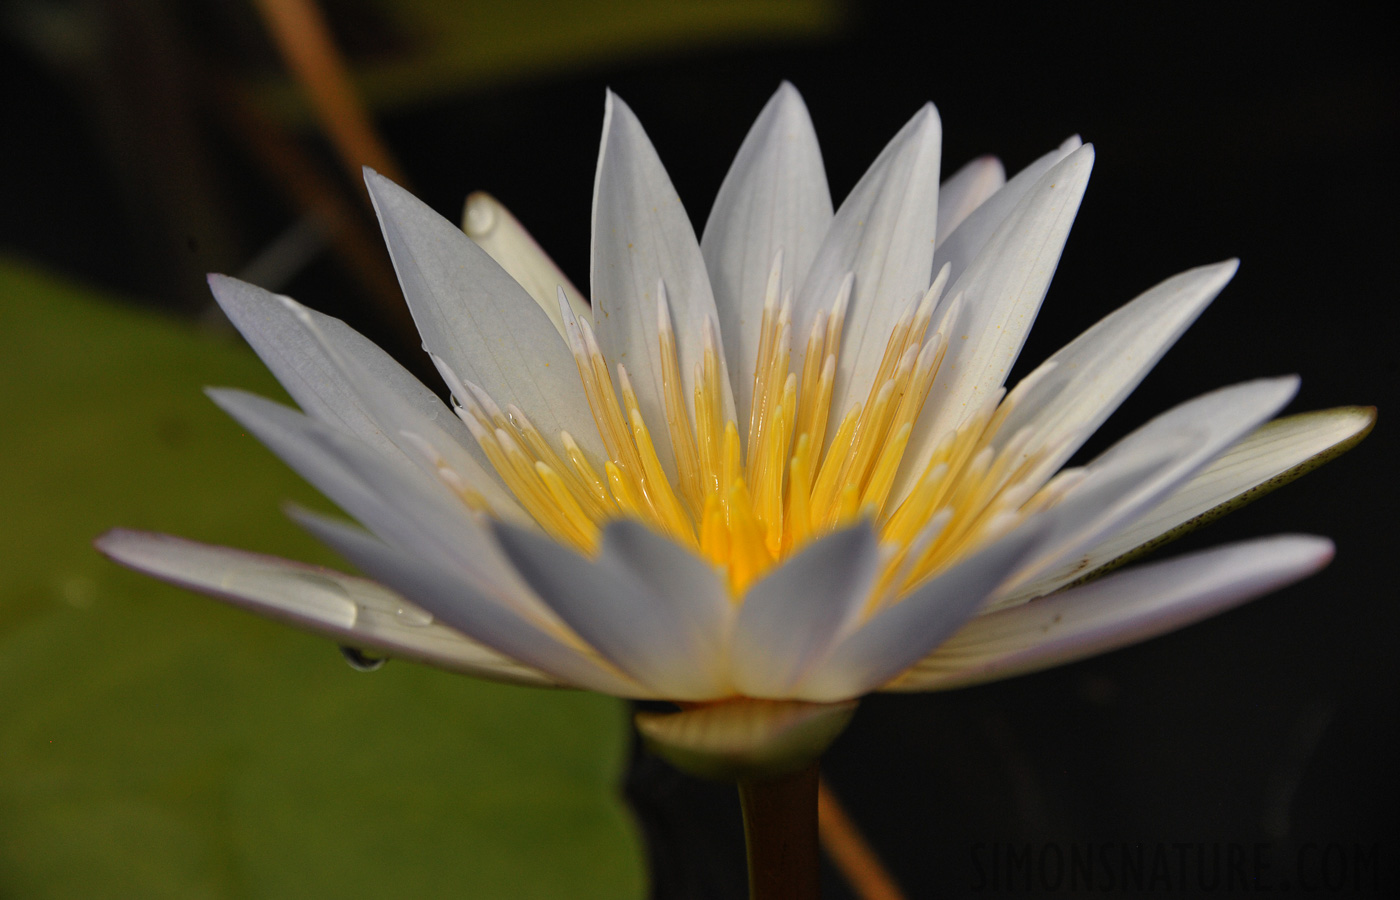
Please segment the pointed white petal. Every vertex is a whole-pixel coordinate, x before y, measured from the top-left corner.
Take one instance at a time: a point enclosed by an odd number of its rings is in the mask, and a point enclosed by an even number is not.
[[[1150,510],[1231,446],[1286,405],[1297,391],[1298,378],[1290,376],[1247,382],[1207,393],[1161,414],[1108,449],[1087,466],[1088,477],[1061,500],[1053,510],[1054,526],[1037,558],[1004,585],[998,604],[1025,597],[1025,588]]]
[[[657,324],[657,282],[665,283],[686,397],[693,397],[695,366],[703,360],[703,332],[705,320],[718,324],[716,308],[704,262],[691,223],[662,164],[636,116],[620,98],[607,93],[604,124],[594,190],[591,278],[595,328],[600,346],[611,365],[623,364],[630,372],[643,415],[650,424],[666,422],[662,386],[662,367]],[[667,429],[652,426],[652,437],[665,470],[674,478],[674,461]],[[725,416],[734,416],[730,381],[725,368],[722,383]],[[723,332],[721,328],[719,351],[723,357]]]
[[[405,190],[368,169],[364,177],[401,285],[427,350],[446,361],[460,377],[482,386],[499,404],[517,403],[548,437],[566,429],[589,452],[601,457],[603,449],[571,354],[549,317],[522,287],[464,233]]]
[[[835,637],[862,611],[878,573],[878,543],[869,523],[863,522],[815,541],[749,588],[735,623],[730,662],[736,687],[748,697],[778,699],[790,697],[792,688],[827,654]]]
[[[821,702],[829,702],[862,695],[886,683],[917,662],[966,622],[1004,578],[1034,549],[1043,536],[1044,524],[1032,521],[925,582],[896,603],[882,609],[842,641],[792,691],[793,698]]]
[[[1078,137],[1071,137],[1056,149],[1038,159],[1023,169],[991,196],[981,203],[946,237],[940,227],[938,243],[930,272],[935,274],[947,263],[951,268],[950,279],[955,282],[979,254],[989,239],[1007,217],[1048,171],[1082,146]],[[945,202],[940,197],[940,207]]]
[[[226,276],[210,275],[209,284],[221,307],[297,403],[313,418],[342,429],[391,459],[400,462],[404,458],[436,477],[421,449],[405,440],[403,432],[411,432],[435,448],[446,463],[465,483],[483,496],[498,515],[525,522],[528,517],[496,477],[467,429],[429,389],[369,340],[339,320],[313,311],[287,298]]]
[[[312,484],[389,545],[430,560],[531,615],[544,618],[549,615],[519,581],[487,531],[462,502],[413,467],[393,465],[356,440],[284,406],[250,394],[229,390],[210,390],[210,397]]]
[[[172,536],[119,529],[108,532],[95,542],[98,549],[116,562],[186,588],[215,596],[248,610],[330,637],[334,641],[485,678],[519,684],[555,684],[545,674],[500,654],[434,621],[431,614],[377,583],[324,568],[229,548],[203,544]]]
[[[758,352],[761,320],[768,278],[776,253],[783,251],[783,287],[794,288],[811,266],[832,218],[832,206],[816,135],[800,94],[785,81],[765,106],[743,142],[721,186],[700,241],[712,285],[732,378],[739,423],[747,423],[753,390],[751,371]]]
[[[1359,442],[1375,423],[1375,409],[1348,407],[1289,416],[1267,423],[1234,445],[1204,470],[1144,514],[1088,550],[1055,567],[1049,574],[1021,587],[1006,602],[1011,603],[1052,592],[1103,567],[1121,565],[1255,499],[1331,460]]]
[[[1048,668],[1132,644],[1187,625],[1304,578],[1326,565],[1333,556],[1333,544],[1324,538],[1287,535],[1234,544],[1116,574],[1087,585],[1011,609],[975,618],[889,688],[901,691],[932,690],[966,686]]]
[[[998,432],[1005,439],[1029,427],[1033,435],[1026,454],[1045,454],[1037,465],[1047,476],[1060,468],[1121,403],[1231,279],[1239,265],[1236,259],[1190,270],[1166,280],[1104,318],[1058,352],[1025,379],[1029,390],[1017,393],[1014,406]]]
[[[793,369],[801,371],[800,352],[817,311],[830,308],[847,273],[854,273],[854,283],[844,326],[839,367],[831,402],[830,431],[834,431],[850,402],[863,399],[878,368],[892,328],[909,303],[918,301],[932,281],[931,266],[937,230],[938,181],[941,147],[941,122],[933,104],[926,104],[892,139],[842,203],[794,302],[793,318],[795,341]]]
[[[497,262],[540,306],[550,318],[560,335],[567,340],[563,319],[556,301],[556,290],[562,286],[576,317],[591,321],[591,308],[585,295],[579,291],[510,211],[491,195],[478,191],[468,196],[465,202],[462,219],[462,230]]]
[[[923,451],[925,443],[954,428],[1003,384],[1039,310],[1085,190],[1094,159],[1092,144],[1080,148],[1046,172],[990,237],[979,254],[945,294],[946,298],[962,297],[961,313],[948,336],[949,346],[910,445]]]
[[[480,584],[432,560],[396,550],[353,526],[302,510],[292,510],[292,515],[300,524],[374,578],[405,596],[451,627],[481,643],[541,671],[563,684],[628,697],[652,696],[649,692],[594,660],[569,632],[550,623],[531,619],[512,606],[501,602]]]
[[[940,185],[938,201],[937,244],[941,245],[949,236],[968,216],[1002,188],[1006,181],[1004,168],[1000,160],[994,156],[982,156],[967,163]]]
[[[519,573],[551,608],[582,638],[623,671],[660,696],[678,700],[712,700],[732,693],[721,664],[722,630],[727,600],[703,561],[665,539],[644,534],[645,526],[622,522],[611,524],[604,534],[604,547],[597,560],[590,560],[547,538],[505,525],[497,526],[496,537]],[[649,567],[640,573],[632,567],[640,551],[657,552],[656,564],[675,566],[679,576],[673,585],[658,583],[657,572]]]

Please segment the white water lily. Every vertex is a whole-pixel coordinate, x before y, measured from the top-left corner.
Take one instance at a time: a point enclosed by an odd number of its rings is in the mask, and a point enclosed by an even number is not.
[[[303,410],[224,388],[210,397],[365,527],[296,509],[292,516],[376,580],[165,536],[114,530],[98,542],[118,562],[351,644],[488,678],[677,701],[691,711],[639,722],[661,744],[737,758],[771,744],[824,745],[862,694],[962,686],[1066,662],[1176,628],[1313,573],[1333,555],[1326,538],[1287,535],[1240,543],[1071,585],[1207,517],[1243,502],[1352,445],[1371,427],[1372,410],[1347,408],[1270,421],[1296,393],[1296,378],[1270,378],[1217,390],[1158,416],[1082,467],[1063,467],[1233,276],[1235,261],[1192,269],[1157,285],[1092,327],[1007,392],[1002,386],[1039,309],[1088,180],[1094,149],[1072,138],[1007,181],[997,159],[976,159],[939,184],[941,124],[928,104],[896,135],[834,213],[812,124],[797,91],[784,83],[758,117],[723,183],[700,241],[637,117],[609,93],[594,192],[591,306],[501,205],[481,194],[469,199],[463,231],[375,172],[365,175],[398,276],[428,352],[451,392],[452,408],[344,323],[232,278],[210,277],[219,303]]]

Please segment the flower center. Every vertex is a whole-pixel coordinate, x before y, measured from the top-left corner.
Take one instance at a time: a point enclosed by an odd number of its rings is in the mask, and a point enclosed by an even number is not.
[[[801,372],[792,371],[791,295],[778,300],[776,261],[764,304],[746,443],[741,443],[738,422],[723,419],[720,353],[713,324],[704,321],[702,362],[697,363],[688,407],[665,288],[659,289],[657,313],[667,431],[674,456],[674,482],[663,467],[625,365],[616,366],[618,392],[590,324],[563,308],[570,347],[607,455],[601,474],[568,432],[560,432],[560,455],[517,407],[502,410],[479,388],[469,383],[459,413],[505,483],[547,534],[588,554],[595,550],[602,525],[616,517],[633,517],[694,550],[724,571],[732,596],[739,599],[755,578],[815,538],[867,516],[877,529],[886,559],[871,605],[893,600],[964,553],[1009,529],[1031,510],[1052,501],[1059,493],[1053,481],[1041,491],[1028,433],[998,440],[998,431],[1021,390],[1006,398],[1004,388],[938,441],[905,499],[890,510],[890,493],[916,423],[944,355],[960,298],[947,305],[937,329],[928,334],[944,278],[913,302],[893,327],[869,395],[847,409],[827,441],[828,421],[852,276],[846,276],[830,308],[817,313],[807,338]],[[484,500],[456,480],[455,488],[472,507],[485,510]]]

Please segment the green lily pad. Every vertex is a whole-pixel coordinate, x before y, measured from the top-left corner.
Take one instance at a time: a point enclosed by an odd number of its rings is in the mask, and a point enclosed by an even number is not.
[[[432,897],[638,897],[645,887],[640,844],[618,793],[629,722],[622,703],[594,695],[493,685],[408,664],[391,664],[370,675],[350,670],[330,643],[139,576],[104,560],[91,547],[91,539],[112,525],[151,529],[337,566],[337,560],[279,514],[282,500],[327,504],[201,395],[204,384],[228,384],[278,396],[279,390],[254,356],[237,342],[143,313],[13,263],[0,262],[0,421],[5,429],[0,455],[0,896],[33,898]]]

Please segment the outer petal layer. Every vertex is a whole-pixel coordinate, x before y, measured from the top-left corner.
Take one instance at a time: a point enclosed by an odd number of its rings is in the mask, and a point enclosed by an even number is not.
[[[1305,474],[1351,448],[1368,434],[1375,421],[1374,408],[1345,407],[1284,417],[1265,424],[1224,453],[1209,466],[1153,508],[1080,555],[1071,558],[1046,575],[1020,587],[1005,602],[1016,603],[1057,590],[1064,585],[1130,561]]]
[[[434,621],[432,615],[375,582],[323,568],[160,534],[115,529],[99,538],[95,546],[116,562],[181,586],[208,594],[249,610],[327,636],[337,641],[475,676],[513,683],[543,685],[556,683],[541,672],[498,653]]]
[[[1189,624],[1306,577],[1328,564],[1334,553],[1332,542],[1320,537],[1280,536],[1230,545],[1121,573],[1041,600],[974,619],[916,667],[894,682],[888,689],[902,691],[935,690],[976,684],[1047,668],[1135,643]]]
[[[587,559],[545,537],[505,526],[497,527],[499,541],[521,575],[576,633],[620,668],[658,695],[677,700],[710,700],[732,692],[722,666],[723,638],[729,610],[724,588],[704,561],[635,522],[616,522],[606,529],[599,559]],[[658,568],[673,571],[669,583],[660,583]]]

